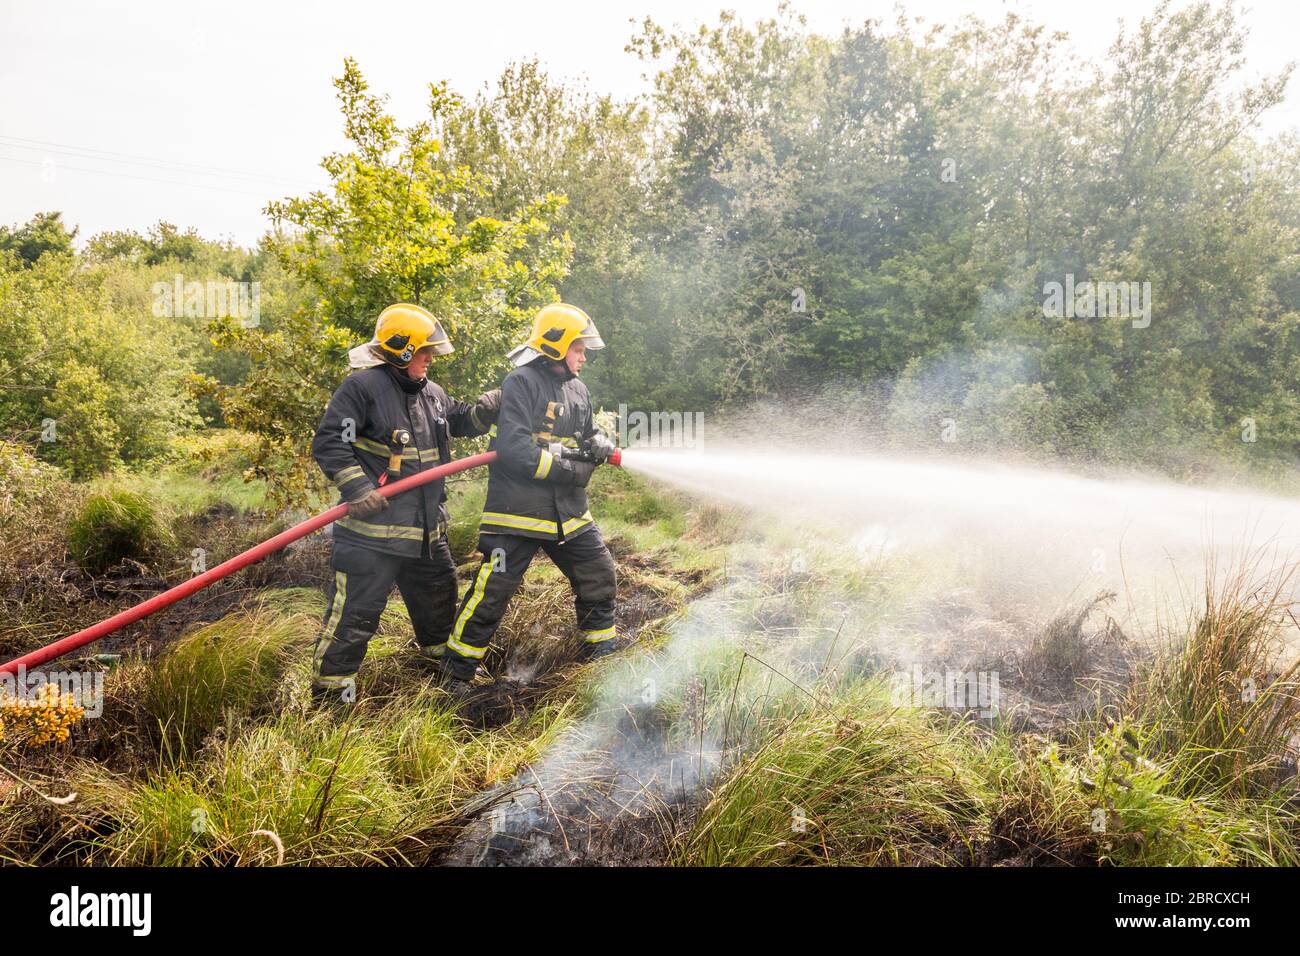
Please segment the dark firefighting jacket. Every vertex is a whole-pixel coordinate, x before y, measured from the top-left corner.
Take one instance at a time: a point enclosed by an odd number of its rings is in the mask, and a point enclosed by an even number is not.
[[[333,394],[312,442],[312,454],[324,473],[339,489],[343,500],[355,501],[380,484],[388,468],[393,430],[406,429],[412,439],[401,452],[400,474],[385,480],[397,480],[451,461],[450,438],[485,434],[492,422],[482,421],[473,406],[451,399],[441,387],[427,379],[419,389],[404,373],[385,365],[352,372]],[[426,530],[435,539],[446,530],[448,518],[444,480],[439,479],[391,498],[387,507],[364,521],[347,515],[333,524],[335,541],[414,558],[420,555]]]
[[[511,534],[552,541],[575,536],[594,527],[585,488],[592,467],[554,456],[545,446],[557,443],[576,448],[596,432],[588,387],[567,371],[563,377],[550,372],[548,359],[540,358],[510,372],[502,383],[500,409],[489,449],[498,452],[498,459],[490,465],[488,489],[479,532]]]

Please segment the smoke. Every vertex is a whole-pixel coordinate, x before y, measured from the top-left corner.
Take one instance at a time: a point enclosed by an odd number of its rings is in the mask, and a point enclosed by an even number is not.
[[[615,658],[600,672],[590,715],[563,733],[538,762],[486,796],[476,822],[464,831],[448,860],[453,865],[537,865],[563,863],[637,863],[660,854],[673,822],[715,775],[722,763],[726,727],[717,725],[710,711],[718,696],[717,664],[745,638],[742,616],[737,609],[748,588],[743,582],[735,582],[692,604],[663,645],[652,652]]]
[[[689,607],[652,649],[639,648],[608,663],[595,679],[588,716],[562,734],[540,761],[485,797],[477,821],[465,830],[450,860],[459,864],[628,863],[658,860],[725,770],[761,740],[771,725],[800,707],[825,706],[828,686],[870,672],[905,676],[903,702],[945,706],[979,718],[1022,711],[1033,728],[1046,693],[1034,681],[1053,675],[1036,642],[1046,631],[1069,639],[1095,675],[1123,666],[1125,650],[1112,637],[1149,638],[1169,615],[1190,613],[1207,584],[1252,560],[1265,569],[1288,563],[1300,544],[1300,503],[1276,496],[1134,478],[1102,479],[1042,467],[832,450],[792,436],[788,427],[747,431],[742,440],[720,441],[711,433],[703,449],[629,449],[623,466],[701,502],[722,502],[742,518],[744,528],[728,547],[726,581]],[[1060,720],[1081,712],[1068,671],[1046,720]],[[953,688],[979,688],[979,699],[953,699]]]

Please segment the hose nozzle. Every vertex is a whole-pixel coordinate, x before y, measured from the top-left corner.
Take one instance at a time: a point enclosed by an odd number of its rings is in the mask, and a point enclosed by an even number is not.
[[[560,457],[570,460],[587,462],[599,464],[604,463],[621,466],[621,450],[607,437],[602,433],[598,432],[579,448],[573,448],[561,447]]]

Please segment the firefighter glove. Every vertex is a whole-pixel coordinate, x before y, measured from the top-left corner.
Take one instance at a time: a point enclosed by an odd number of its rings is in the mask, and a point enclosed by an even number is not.
[[[368,519],[388,506],[388,500],[376,489],[372,489],[362,497],[353,501],[349,502],[349,516],[361,519]]]

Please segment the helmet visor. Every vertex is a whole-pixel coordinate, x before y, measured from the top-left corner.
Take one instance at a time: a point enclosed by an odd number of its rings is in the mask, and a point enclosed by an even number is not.
[[[600,349],[605,347],[605,343],[599,334],[593,322],[589,322],[585,329],[575,339],[583,341],[588,349]]]

